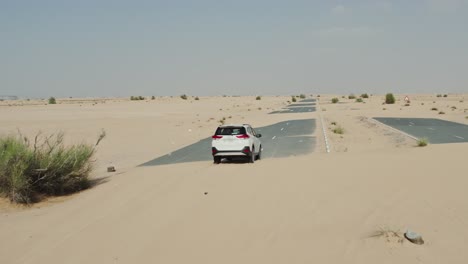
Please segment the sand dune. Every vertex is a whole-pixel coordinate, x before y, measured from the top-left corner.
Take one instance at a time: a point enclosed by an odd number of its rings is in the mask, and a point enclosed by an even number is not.
[[[321,95],[316,113],[268,115],[285,106],[290,97],[263,97],[261,101],[251,97],[201,97],[199,101],[170,98],[133,102],[121,99],[70,102],[54,105],[40,105],[30,101],[11,106],[5,101],[0,108],[0,134],[13,133],[18,129],[28,136],[40,130],[47,133],[63,130],[70,142],[93,142],[103,128],[108,135],[99,147],[94,177],[103,182],[91,189],[64,199],[53,199],[25,209],[10,206],[4,200],[0,205],[0,263],[314,263],[466,263],[468,202],[466,198],[468,143],[430,145],[423,148],[415,147],[416,141],[373,121],[371,117],[432,117],[468,124],[466,95],[450,95],[446,98],[439,98],[434,95],[410,95],[411,106],[404,106],[403,95],[398,95],[395,105],[382,105],[383,97],[374,95],[363,104],[336,95]],[[213,164],[209,161],[150,167],[136,167],[140,164],[210,136],[223,117],[230,123],[247,122],[256,127],[286,120],[313,118],[317,120],[317,130],[311,135],[317,137],[317,145],[309,155],[276,159],[265,159],[253,164]],[[425,245],[414,245],[403,238],[402,233],[408,229],[421,233],[425,241]],[[345,129],[343,136],[331,133],[333,121]],[[322,125],[329,139],[331,152],[327,154]],[[117,173],[108,173],[104,170],[110,164],[116,165]],[[341,104],[330,103],[332,97],[339,97]],[[440,111],[430,111],[434,106]]]

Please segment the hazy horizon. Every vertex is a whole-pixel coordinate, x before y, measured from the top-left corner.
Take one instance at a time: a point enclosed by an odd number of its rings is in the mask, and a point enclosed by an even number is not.
[[[55,1],[0,1],[0,73],[0,95],[15,95],[21,97],[124,97],[132,95],[165,96],[185,94],[200,96],[223,95],[264,95],[373,93],[468,93],[468,30],[468,0],[434,0],[394,1],[386,0],[334,1],[213,1]]]

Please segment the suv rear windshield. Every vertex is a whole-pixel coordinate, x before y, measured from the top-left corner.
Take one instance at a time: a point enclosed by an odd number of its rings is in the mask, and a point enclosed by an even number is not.
[[[218,127],[216,131],[216,135],[237,135],[246,134],[246,131],[244,127]]]

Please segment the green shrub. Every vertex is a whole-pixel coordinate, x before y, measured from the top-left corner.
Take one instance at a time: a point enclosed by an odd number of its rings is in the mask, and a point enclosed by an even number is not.
[[[446,94],[444,94],[443,97],[448,97],[448,95]]]
[[[17,136],[0,137],[0,194],[9,198],[11,202],[22,203],[30,203],[36,201],[37,195],[59,195],[66,194],[82,190],[90,186],[88,176],[92,169],[92,163],[91,158],[96,151],[96,147],[105,136],[104,131],[94,146],[83,144],[68,146],[63,145],[63,133],[42,137],[38,134],[35,138],[33,144],[27,137]]]
[[[337,127],[332,130],[334,132],[332,133],[339,134],[344,134],[344,128],[343,128],[340,126]]]
[[[426,138],[420,138],[419,140],[418,138],[417,145],[417,146],[422,147],[427,146],[428,142],[428,139]]]
[[[358,98],[357,97],[356,102],[361,103],[363,102],[363,99],[362,98]]]
[[[261,96],[257,96],[256,99],[257,100],[261,100]]]
[[[140,100],[144,100],[146,99],[142,96],[131,96],[130,99],[131,100],[137,101]]]
[[[305,94],[301,94],[298,96],[302,99],[305,99],[306,97],[306,95]]]
[[[186,98],[188,98],[186,94],[184,94],[180,96],[181,99],[186,100],[188,99]]]
[[[337,125],[337,122],[333,121],[332,123],[331,121],[331,125]]]
[[[56,100],[55,97],[51,97],[48,99],[48,103],[51,104],[56,104]]]
[[[199,100],[200,100],[198,96],[193,99],[198,101]]]
[[[441,111],[437,114],[445,114],[445,112]]]
[[[331,99],[333,100],[331,101],[334,105],[335,104],[339,102],[339,99],[336,97]]]
[[[442,97],[442,95],[441,94],[437,94],[436,97]]]
[[[293,95],[292,97],[292,102],[296,102],[297,101],[295,97]]]
[[[350,94],[348,97],[348,99],[356,99],[356,96],[354,94]]]
[[[369,95],[366,93],[365,93],[360,96],[363,98],[369,98]]]
[[[155,96],[153,96],[152,95],[151,100],[155,100]]]
[[[430,109],[433,111],[437,111],[439,109],[435,107],[434,107]]]
[[[385,99],[385,103],[388,104],[393,104],[395,103],[395,99],[393,94],[391,93],[387,93]]]

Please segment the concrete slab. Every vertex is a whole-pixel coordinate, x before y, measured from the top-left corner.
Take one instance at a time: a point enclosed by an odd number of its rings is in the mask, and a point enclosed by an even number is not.
[[[263,135],[261,139],[263,148],[262,159],[267,158],[275,158],[302,155],[312,152],[316,144],[316,138],[312,136],[316,128],[316,124],[315,119],[307,119],[303,120],[296,120],[286,121],[263,127],[256,128],[256,131]],[[212,161],[211,148],[211,136],[198,142],[178,150],[145,163],[139,166],[155,166],[160,165],[202,161]]]
[[[468,142],[468,126],[463,124],[448,121],[439,119],[421,118],[391,118],[375,117],[374,119],[382,123],[406,133],[417,138],[427,138],[429,142],[433,144],[454,143]]]

